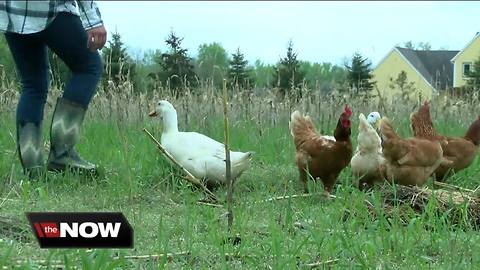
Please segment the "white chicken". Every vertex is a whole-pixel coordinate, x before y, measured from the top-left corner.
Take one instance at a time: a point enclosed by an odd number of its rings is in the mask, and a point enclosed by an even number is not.
[[[359,116],[359,121],[357,143],[357,147],[354,155],[351,160],[351,166],[352,172],[356,180],[358,180],[358,187],[362,189],[373,186],[375,182],[383,181],[383,170],[385,162],[382,152],[381,140],[375,129],[370,125],[370,121],[361,113]],[[375,118],[371,120],[375,125]]]

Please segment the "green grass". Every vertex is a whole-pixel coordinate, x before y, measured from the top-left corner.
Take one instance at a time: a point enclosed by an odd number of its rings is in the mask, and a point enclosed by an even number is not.
[[[33,269],[40,267],[39,260],[46,260],[42,265],[63,265],[67,268],[80,267],[84,269],[158,269],[282,269],[309,268],[308,264],[324,261],[335,260],[319,268],[402,269],[474,269],[480,267],[480,234],[468,226],[451,224],[430,205],[422,215],[411,214],[405,224],[399,211],[387,217],[382,210],[380,192],[363,193],[353,188],[349,167],[342,173],[334,194],[340,198],[330,200],[320,196],[282,200],[273,202],[258,202],[271,197],[302,193],[294,161],[294,150],[286,119],[281,119],[274,126],[240,116],[231,121],[231,149],[256,151],[252,166],[235,185],[233,233],[241,234],[240,245],[223,244],[227,235],[225,209],[196,204],[204,195],[181,180],[142,131],[145,126],[160,139],[161,126],[157,119],[134,121],[101,120],[90,115],[85,122],[83,133],[78,149],[82,156],[103,166],[106,171],[104,179],[91,180],[72,175],[50,175],[42,181],[30,182],[23,177],[15,149],[15,128],[12,113],[0,113],[2,126],[0,137],[0,178],[0,216],[16,218],[19,232],[11,233],[0,226],[0,266]],[[135,230],[135,249],[115,250],[40,249],[29,229],[24,213],[28,211],[122,211]],[[223,121],[218,110],[216,116],[201,122],[202,115],[192,116],[188,129],[198,131],[221,141],[223,137]],[[450,179],[449,183],[471,188],[480,185],[478,158],[473,165]],[[125,256],[184,252],[188,250],[189,256],[174,256],[170,263],[165,259],[152,260],[123,258]],[[460,136],[466,128],[456,123],[434,121],[439,131]],[[403,137],[409,135],[408,117],[398,117],[394,123]],[[365,197],[375,202],[376,218],[372,217],[364,202]],[[358,122],[356,116],[353,120],[353,141],[356,146],[356,130]],[[225,189],[218,189],[215,194],[223,200],[225,196]],[[310,184],[313,191],[322,191],[321,184]],[[183,130],[185,125],[180,117],[180,125]],[[332,122],[325,129],[333,130]]]

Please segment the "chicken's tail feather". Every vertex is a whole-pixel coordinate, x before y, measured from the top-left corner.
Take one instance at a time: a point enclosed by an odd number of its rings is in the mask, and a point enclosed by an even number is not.
[[[381,120],[380,127],[380,133],[381,133],[383,138],[386,139],[394,139],[399,138],[398,134],[396,133],[389,120],[385,117],[384,116]]]
[[[316,135],[316,131],[313,123],[310,117],[308,116],[302,115],[299,111],[295,111],[291,114],[291,118],[289,124],[290,132],[294,139],[295,143],[296,144],[307,139],[312,137],[312,135]]]
[[[474,121],[470,126],[465,136],[464,137],[469,140],[473,142],[476,146],[480,145],[480,115],[479,118]]]

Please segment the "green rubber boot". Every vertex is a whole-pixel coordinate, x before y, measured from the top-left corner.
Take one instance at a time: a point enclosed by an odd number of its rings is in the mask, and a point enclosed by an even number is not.
[[[45,173],[45,168],[43,150],[43,146],[41,128],[41,124],[37,124],[30,122],[25,123],[17,123],[17,149],[22,167],[25,174],[31,178],[37,179]]]
[[[97,174],[97,167],[96,165],[81,158],[74,147],[79,140],[81,127],[85,114],[86,110],[80,105],[62,98],[58,98],[52,120],[50,132],[50,137],[51,147],[47,165],[48,171],[53,171],[62,172],[68,169],[74,172]]]

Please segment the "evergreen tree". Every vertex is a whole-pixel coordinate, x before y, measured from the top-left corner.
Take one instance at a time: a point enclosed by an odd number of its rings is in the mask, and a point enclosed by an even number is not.
[[[169,48],[169,52],[160,54],[160,59],[156,58],[156,62],[162,67],[162,71],[159,77],[173,89],[178,90],[188,86],[196,86],[196,77],[192,60],[187,54],[187,49],[181,48],[181,43],[184,39],[179,37],[172,31],[165,41]]]
[[[372,73],[371,64],[370,62],[367,62],[367,59],[362,57],[359,53],[355,53],[351,61],[350,67],[348,64],[345,65],[348,72],[347,76],[347,80],[350,88],[355,90],[356,93],[359,93],[361,91],[369,91],[373,89],[375,82],[371,81],[373,77]]]
[[[278,87],[283,97],[290,89],[294,89],[298,91],[297,97],[300,98],[302,97],[301,89],[300,86],[303,81],[305,75],[300,68],[300,63],[297,59],[297,54],[293,50],[293,42],[290,40],[287,47],[287,55],[278,62],[274,71],[274,79],[273,86]]]
[[[105,90],[109,80],[113,81],[114,84],[117,85],[121,82],[127,80],[131,81],[135,74],[135,63],[127,53],[124,44],[121,39],[121,35],[117,32],[112,33],[112,40],[110,40],[108,46],[102,50],[103,58],[105,63],[104,67],[105,69],[102,82]]]
[[[250,75],[251,71],[248,67],[248,62],[245,58],[243,54],[238,47],[236,52],[232,54],[232,58],[229,62],[228,75],[228,80],[230,84],[234,86],[238,85],[239,87],[245,89],[254,84]]]
[[[470,70],[466,75],[467,77],[467,86],[471,87],[475,91],[479,91],[480,89],[480,56],[479,56],[476,61],[475,60]]]

